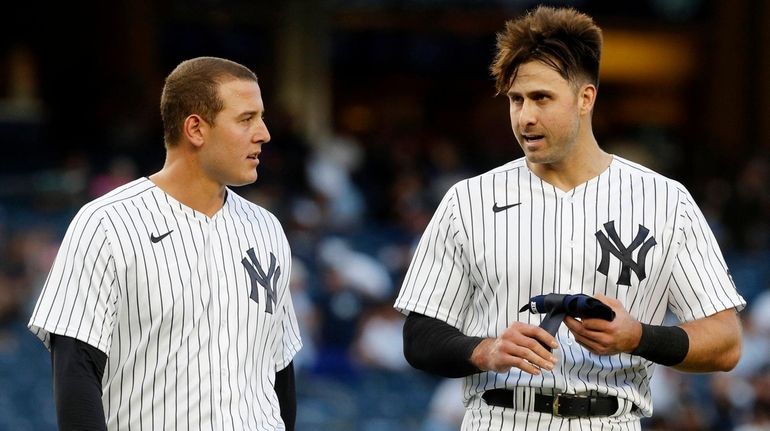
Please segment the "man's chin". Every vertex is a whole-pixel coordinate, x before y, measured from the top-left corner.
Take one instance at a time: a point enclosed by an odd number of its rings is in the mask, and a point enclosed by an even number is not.
[[[232,179],[232,180],[228,182],[228,186],[234,187],[238,187],[247,185],[252,184],[257,181],[258,175],[254,174],[253,176],[240,178],[238,179]]]
[[[535,164],[547,164],[553,162],[552,158],[545,154],[541,152],[529,152],[525,153],[525,157],[528,163]]]

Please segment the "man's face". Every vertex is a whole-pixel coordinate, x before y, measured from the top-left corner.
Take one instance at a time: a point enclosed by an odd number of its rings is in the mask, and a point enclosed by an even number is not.
[[[529,163],[557,164],[569,156],[575,148],[581,125],[580,119],[581,113],[580,105],[581,101],[575,89],[555,70],[538,61],[531,61],[521,65],[514,81],[507,94],[509,98],[511,123],[514,134]]]
[[[201,164],[206,176],[219,184],[237,186],[253,183],[257,178],[258,157],[264,144],[270,140],[270,135],[263,119],[264,107],[259,86],[255,81],[235,79],[222,83],[219,88],[219,95],[224,104],[224,109],[218,113],[212,125],[207,123],[202,129],[205,143],[201,149],[200,158]]]

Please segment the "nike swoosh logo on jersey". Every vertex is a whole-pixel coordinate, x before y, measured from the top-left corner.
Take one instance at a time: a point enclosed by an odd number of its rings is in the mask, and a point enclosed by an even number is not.
[[[493,212],[497,213],[511,208],[520,205],[520,202],[516,203],[510,204],[509,205],[499,206],[495,203],[492,208]]]
[[[152,243],[156,243],[160,241],[173,232],[173,230],[170,231],[160,236],[156,236],[153,234],[151,234],[150,238]]]

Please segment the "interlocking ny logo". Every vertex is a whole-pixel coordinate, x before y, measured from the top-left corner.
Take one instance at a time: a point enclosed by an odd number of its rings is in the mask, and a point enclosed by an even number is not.
[[[250,298],[259,304],[258,289],[258,284],[264,288],[266,297],[265,312],[273,314],[273,308],[276,303],[276,297],[277,285],[281,272],[280,266],[276,266],[276,257],[270,252],[270,265],[266,274],[257,258],[253,248],[246,252],[249,259],[244,257],[241,262],[248,272],[251,282],[251,287]]]
[[[647,254],[656,243],[655,237],[651,237],[645,241],[649,233],[649,229],[640,224],[638,233],[632,242],[626,247],[622,242],[615,228],[614,221],[609,221],[603,225],[609,236],[609,240],[602,230],[597,231],[595,235],[602,249],[602,257],[597,271],[607,276],[609,268],[609,254],[611,253],[620,260],[622,265],[620,276],[617,282],[618,285],[623,285],[630,286],[630,271],[633,270],[641,282],[646,277],[645,270],[645,262]],[[636,263],[632,258],[632,254],[639,247]]]

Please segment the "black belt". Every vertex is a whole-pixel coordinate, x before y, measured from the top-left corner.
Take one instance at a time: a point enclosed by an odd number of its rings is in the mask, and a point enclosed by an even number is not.
[[[570,417],[610,416],[616,413],[618,409],[618,398],[611,396],[592,396],[565,394],[550,395],[540,394],[534,394],[534,411],[542,413],[548,413],[555,416]],[[482,398],[489,405],[507,408],[514,408],[513,401],[514,395],[513,391],[505,389],[492,389],[484,392]]]

